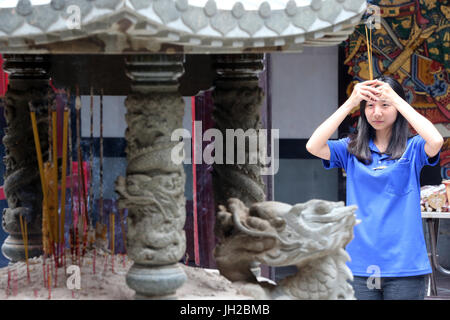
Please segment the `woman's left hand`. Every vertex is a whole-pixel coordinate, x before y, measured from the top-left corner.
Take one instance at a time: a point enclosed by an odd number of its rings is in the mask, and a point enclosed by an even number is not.
[[[378,82],[375,85],[376,89],[379,91],[378,95],[377,95],[380,101],[385,101],[387,104],[395,106],[397,105],[397,102],[400,97],[392,88],[388,83],[383,82],[379,80],[375,80]]]

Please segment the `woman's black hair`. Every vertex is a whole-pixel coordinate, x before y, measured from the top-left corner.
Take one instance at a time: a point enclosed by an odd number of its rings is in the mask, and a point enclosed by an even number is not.
[[[369,143],[371,139],[375,139],[375,130],[369,123],[365,115],[366,102],[364,99],[360,105],[360,118],[356,134],[349,135],[350,140],[348,146],[348,151],[353,154],[358,160],[367,164],[372,163],[372,155],[369,148]],[[392,134],[387,148],[384,153],[390,155],[390,159],[397,159],[401,157],[406,148],[407,141],[411,134],[407,120],[398,112],[397,117],[392,127]],[[405,100],[405,93],[403,87],[392,77],[382,75],[376,79],[388,83],[391,87],[401,98]]]

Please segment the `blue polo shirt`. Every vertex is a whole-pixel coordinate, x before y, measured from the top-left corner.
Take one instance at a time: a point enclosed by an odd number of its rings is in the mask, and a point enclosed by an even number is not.
[[[367,166],[346,150],[350,139],[328,140],[328,145],[330,149],[330,160],[323,160],[323,164],[326,169],[338,167],[346,170],[346,201],[347,205],[357,205],[356,217],[362,222],[354,227],[354,239],[347,245],[346,249],[352,259],[347,264],[355,276],[369,276],[374,275],[374,270],[379,270],[381,277],[395,277],[427,274],[432,272],[428,257],[423,231],[420,206],[420,172],[424,165],[435,166],[439,159],[439,155],[432,158],[428,157],[424,149],[425,141],[419,134],[408,139],[406,150],[400,159],[390,160],[388,155],[382,154],[371,140],[369,145],[372,155],[373,162]]]

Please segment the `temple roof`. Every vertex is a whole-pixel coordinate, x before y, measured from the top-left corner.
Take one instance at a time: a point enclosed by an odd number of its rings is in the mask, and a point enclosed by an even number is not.
[[[299,52],[303,46],[324,46],[335,45],[345,40],[359,22],[366,8],[366,0],[275,0],[269,1],[247,0],[66,0],[5,0],[0,3],[0,53],[156,53],[213,53],[266,52],[276,51]]]

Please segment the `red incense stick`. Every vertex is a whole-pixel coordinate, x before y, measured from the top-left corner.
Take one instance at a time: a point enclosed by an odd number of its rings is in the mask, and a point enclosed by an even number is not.
[[[9,268],[8,269],[8,278],[7,285],[6,294],[6,298],[8,298],[10,289],[11,281],[11,272]]]
[[[94,250],[93,255],[94,253],[93,260],[93,274],[97,273],[96,272],[95,268],[96,258],[96,248],[94,248]]]

